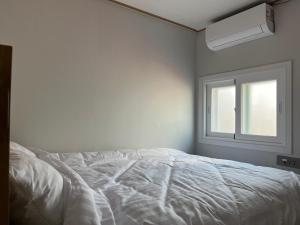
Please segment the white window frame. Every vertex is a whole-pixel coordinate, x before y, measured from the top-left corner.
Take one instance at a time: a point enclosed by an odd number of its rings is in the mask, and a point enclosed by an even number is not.
[[[198,116],[198,142],[200,143],[233,147],[243,149],[259,150],[263,151],[278,152],[288,154],[292,154],[292,64],[291,60],[286,62],[280,63],[248,69],[218,74],[202,77],[199,80]],[[249,135],[241,134],[241,85],[244,83],[264,81],[268,80],[277,80],[277,137],[271,137],[255,135]],[[236,106],[235,110],[236,114],[235,127],[236,125],[235,134],[217,133],[210,131],[210,116],[208,112],[210,103],[211,90],[213,87],[228,86],[233,84],[234,82],[236,86]]]

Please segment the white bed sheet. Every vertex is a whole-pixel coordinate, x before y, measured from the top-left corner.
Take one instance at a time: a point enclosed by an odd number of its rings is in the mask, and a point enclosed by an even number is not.
[[[52,165],[64,176],[65,194],[65,225],[163,225],[294,225],[299,224],[300,208],[300,184],[299,177],[291,172],[265,167],[260,167],[249,164],[189,155],[176,150],[166,149],[145,149],[104,152],[76,153],[53,153],[39,155],[43,159]]]

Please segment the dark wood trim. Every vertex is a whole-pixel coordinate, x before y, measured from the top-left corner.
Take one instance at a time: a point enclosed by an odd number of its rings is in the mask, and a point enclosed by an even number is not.
[[[201,32],[206,30],[206,28],[204,28],[199,30],[196,32]]]
[[[198,32],[198,30],[193,28],[176,22],[165,18],[148,12],[132,6],[126,4],[115,0],[107,0],[109,1],[124,7],[140,12],[140,13],[148,15],[165,21],[176,25],[184,28],[187,29],[191,30],[195,32]]]
[[[0,45],[0,225],[9,225],[9,159],[10,121],[10,101],[11,79],[12,47]]]

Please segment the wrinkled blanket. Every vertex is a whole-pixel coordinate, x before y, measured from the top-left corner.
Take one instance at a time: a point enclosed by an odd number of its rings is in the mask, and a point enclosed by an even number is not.
[[[62,175],[64,179],[65,204],[64,215],[64,225],[200,225],[294,225],[299,224],[300,210],[300,179],[296,174],[278,169],[256,166],[249,164],[190,155],[176,150],[166,149],[151,149],[127,150],[104,152],[72,153],[43,153],[39,157],[54,166]]]

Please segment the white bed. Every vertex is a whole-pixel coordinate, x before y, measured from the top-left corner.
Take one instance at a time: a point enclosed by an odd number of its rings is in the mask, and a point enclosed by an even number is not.
[[[294,225],[299,224],[300,210],[300,181],[298,176],[294,173],[276,169],[229,161],[189,155],[176,150],[166,149],[150,149],[146,150],[127,150],[106,152],[72,153],[42,153],[37,156],[50,164],[62,175],[64,182],[64,195],[63,225],[69,225],[197,225]]]

